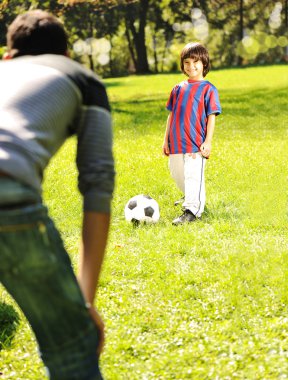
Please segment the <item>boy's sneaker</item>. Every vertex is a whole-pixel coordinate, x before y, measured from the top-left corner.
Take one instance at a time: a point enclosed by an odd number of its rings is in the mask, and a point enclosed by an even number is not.
[[[174,206],[178,206],[178,205],[183,203],[185,199],[184,195],[182,198],[174,202]]]
[[[182,215],[177,218],[173,220],[172,224],[174,225],[178,225],[195,221],[196,220],[196,216],[189,210],[186,209]]]

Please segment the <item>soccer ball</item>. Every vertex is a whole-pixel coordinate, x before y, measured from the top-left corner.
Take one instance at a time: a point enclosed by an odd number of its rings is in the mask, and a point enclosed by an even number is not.
[[[140,194],[133,197],[128,201],[125,207],[125,218],[127,221],[131,221],[136,224],[142,222],[151,223],[157,223],[160,217],[159,207],[158,203],[154,199],[147,195]]]

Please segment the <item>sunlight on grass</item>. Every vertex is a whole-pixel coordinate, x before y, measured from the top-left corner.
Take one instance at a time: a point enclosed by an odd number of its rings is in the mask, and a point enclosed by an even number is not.
[[[185,78],[180,74],[137,76],[105,80],[112,104],[114,124],[114,141],[117,176],[117,183],[113,203],[113,216],[109,244],[99,289],[97,303],[106,321],[107,341],[101,364],[105,378],[109,380],[232,379],[266,380],[287,379],[288,367],[288,336],[287,169],[288,155],[286,90],[288,85],[287,66],[275,66],[213,71],[207,76],[219,89],[223,113],[217,118],[212,157],[207,164],[207,206],[202,220],[190,225],[175,227],[170,223],[182,210],[172,204],[181,196],[169,174],[166,158],[160,153],[167,115],[165,107],[172,86]],[[44,198],[57,225],[62,232],[67,249],[76,268],[81,224],[81,198],[77,190],[77,173],[75,165],[71,160],[75,155],[76,143],[72,137],[51,162],[47,172],[44,187]],[[39,379],[43,369],[37,354],[35,342],[25,320],[22,316],[22,321],[11,347],[0,351],[0,369],[7,378]],[[124,220],[124,207],[129,198],[140,193],[149,194],[159,202],[161,217],[159,223],[135,228]],[[4,290],[1,299],[17,308]]]

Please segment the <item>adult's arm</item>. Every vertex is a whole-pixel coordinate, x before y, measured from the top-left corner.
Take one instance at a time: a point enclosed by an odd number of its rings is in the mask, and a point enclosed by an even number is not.
[[[110,217],[110,213],[99,213],[86,211],[83,216],[82,239],[80,251],[79,273],[78,278],[81,289],[85,298],[88,303],[93,304],[100,273],[102,265],[109,231]]]
[[[79,189],[83,196],[83,215],[82,242],[80,252],[80,263],[78,281],[86,301],[89,305],[89,312],[99,330],[100,340],[98,355],[101,351],[104,343],[104,324],[97,310],[93,305],[96,293],[105,251],[109,229],[111,203],[114,186],[114,163],[112,151],[112,135],[111,116],[109,111],[103,107],[94,105],[87,107],[83,107],[81,119],[81,124],[78,130],[77,164],[79,172]]]
[[[110,219],[110,214],[104,213],[90,212],[88,211],[83,214],[82,241],[80,251],[79,268],[78,281],[83,294],[88,306],[89,313],[98,328],[99,336],[99,345],[97,355],[99,356],[103,350],[105,337],[104,336],[104,323],[98,311],[93,305],[96,293],[97,286],[103,261],[105,252],[109,229]]]

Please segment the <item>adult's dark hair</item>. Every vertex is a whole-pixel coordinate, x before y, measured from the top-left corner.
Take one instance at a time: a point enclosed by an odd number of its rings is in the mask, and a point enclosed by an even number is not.
[[[187,75],[184,70],[184,60],[188,58],[191,58],[196,61],[201,61],[203,65],[203,77],[205,77],[208,73],[210,69],[210,61],[208,51],[204,46],[199,43],[188,43],[183,49],[181,53],[181,69],[184,74]]]
[[[12,57],[27,55],[54,54],[65,55],[67,51],[67,35],[61,22],[56,17],[45,11],[39,10],[33,10],[17,16],[15,20],[11,24],[8,29],[7,36],[7,45],[9,53]]]

